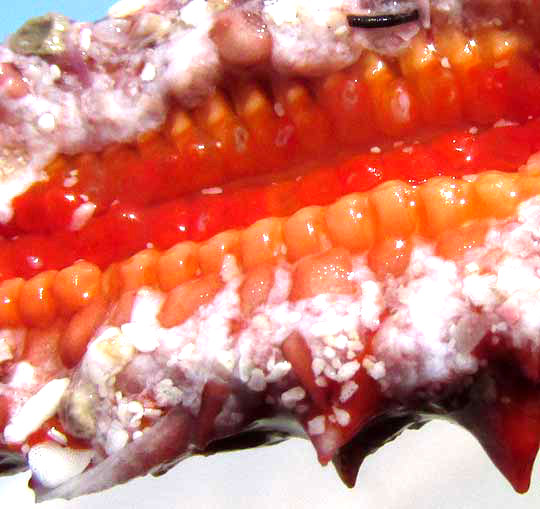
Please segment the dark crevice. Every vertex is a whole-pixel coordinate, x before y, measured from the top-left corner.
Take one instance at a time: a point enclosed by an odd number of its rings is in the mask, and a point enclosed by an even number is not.
[[[411,22],[418,21],[420,16],[419,11],[415,9],[409,12],[390,14],[368,15],[348,15],[347,19],[349,26],[356,28],[384,28],[396,26]]]

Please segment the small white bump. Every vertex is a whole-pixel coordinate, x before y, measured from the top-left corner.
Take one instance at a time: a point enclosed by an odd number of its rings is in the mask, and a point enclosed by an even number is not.
[[[205,0],[192,0],[184,5],[180,13],[181,20],[185,23],[192,26],[199,26],[204,23],[204,22],[211,13],[210,7]]]
[[[119,422],[114,421],[111,426],[107,433],[105,448],[108,454],[111,455],[119,451],[126,446],[129,441],[129,435],[126,430],[124,430]]]
[[[276,102],[274,105],[274,111],[278,117],[283,117],[285,114],[285,110],[283,104],[279,102]]]
[[[224,350],[217,352],[216,356],[218,364],[223,368],[224,368],[226,372],[230,374],[233,370],[235,366],[236,361],[235,360],[235,353],[231,350]]]
[[[265,14],[269,16],[276,25],[280,26],[286,24],[293,24],[297,22],[297,7],[294,2],[284,2],[280,2],[266,3],[264,10]]]
[[[349,400],[355,393],[358,389],[358,384],[351,379],[342,385],[339,397],[339,400],[342,404]]]
[[[82,203],[73,213],[72,218],[70,225],[70,231],[77,231],[81,229],[86,225],[93,215],[97,207],[93,202]],[[65,181],[63,186],[67,187]]]
[[[223,189],[220,187],[212,187],[210,188],[206,188],[201,190],[201,194],[206,195],[216,195],[223,194]]]
[[[65,434],[61,432],[53,426],[53,427],[49,429],[47,433],[48,437],[55,441],[57,443],[63,446],[67,446],[68,442],[67,438]]]
[[[156,418],[160,417],[163,413],[160,409],[152,408],[145,408],[144,411],[144,416],[151,418]]]
[[[323,351],[323,355],[328,359],[332,359],[335,358],[336,354],[335,350],[332,348],[328,346],[326,346]]]
[[[336,420],[339,425],[343,427],[347,426],[350,422],[351,418],[350,419],[350,414],[345,410],[338,408],[334,408],[334,413]]]
[[[65,178],[63,182],[63,187],[68,188],[75,186],[78,182],[78,177],[74,176],[70,176],[70,177]]]
[[[29,266],[30,266],[35,269],[40,269],[44,266],[43,261],[41,258],[34,256],[28,256],[26,259]]]
[[[12,349],[8,343],[8,342],[3,339],[5,338],[0,337],[0,364],[6,361],[13,359],[13,353]]]
[[[55,64],[53,64],[50,68],[50,73],[51,77],[53,80],[54,81],[58,80],[62,75],[62,72],[59,66]]]
[[[272,368],[269,374],[266,379],[268,383],[276,382],[280,380],[289,373],[292,367],[288,361],[282,361],[275,364]]]
[[[187,360],[191,359],[194,355],[195,351],[196,348],[194,344],[190,342],[190,343],[186,344],[181,350],[178,355],[178,359],[182,361],[183,360]]]
[[[375,362],[372,358],[366,357],[363,361],[362,365],[366,370],[371,377],[376,380],[381,380],[386,374],[386,368],[384,362],[382,361]]]
[[[503,119],[500,119],[496,122],[493,125],[494,128],[499,128],[516,126],[519,125],[515,122],[511,121],[501,118]]]
[[[172,380],[166,378],[159,382],[155,388],[154,391],[157,404],[161,407],[174,406],[178,405],[182,401],[183,391],[179,388],[175,386]]]
[[[339,368],[337,375],[337,380],[341,382],[348,380],[353,377],[356,372],[360,369],[360,365],[358,361],[354,360],[356,361],[351,361],[344,364]]]
[[[49,112],[47,112],[40,115],[37,122],[39,129],[45,132],[51,132],[55,129],[56,125],[56,120],[53,114]]]
[[[342,364],[341,360],[337,357],[333,359],[332,358],[331,364],[334,369],[338,370],[341,368]]]
[[[325,416],[320,415],[308,421],[308,435],[315,436],[320,435],[324,433],[326,428]]]
[[[157,71],[155,66],[151,63],[146,63],[143,68],[141,72],[140,77],[142,81],[147,82],[153,81],[156,77],[157,75]]]
[[[35,382],[35,369],[32,365],[25,361],[16,363],[14,371],[11,376],[10,387],[15,388],[31,388]],[[5,328],[3,331],[5,332]]]
[[[325,361],[321,358],[319,357],[315,357],[312,362],[312,369],[315,376],[319,376],[323,372],[326,365]]]
[[[302,387],[298,386],[292,388],[285,392],[281,396],[281,400],[284,406],[290,409],[294,407],[297,403],[305,398],[306,394],[305,390]]]
[[[82,50],[86,52],[90,49],[92,36],[92,32],[90,28],[83,28],[85,29],[81,30],[80,37],[80,46]]]
[[[156,328],[145,324],[134,322],[128,322],[120,326],[122,333],[126,339],[131,342],[134,347],[139,351],[145,353],[149,353],[155,351],[159,345],[159,341],[156,332]]]
[[[264,374],[262,370],[257,368],[251,372],[251,376],[247,384],[250,389],[256,392],[263,392],[266,388],[266,382]]]

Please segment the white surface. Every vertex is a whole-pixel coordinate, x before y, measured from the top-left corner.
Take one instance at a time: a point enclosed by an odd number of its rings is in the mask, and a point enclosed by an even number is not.
[[[320,468],[309,442],[294,440],[272,447],[252,451],[187,460],[161,478],[138,480],[101,494],[88,496],[68,502],[54,501],[42,504],[39,509],[133,509],[168,508],[279,509],[283,508],[336,509],[520,509],[540,507],[540,473],[537,468],[530,492],[526,495],[516,494],[489,461],[474,439],[458,428],[442,422],[435,422],[420,431],[408,432],[367,460],[360,472],[356,488],[350,490],[341,484],[332,466]],[[33,504],[32,494],[26,487],[26,474],[0,480],[0,497],[3,507],[32,508]]]

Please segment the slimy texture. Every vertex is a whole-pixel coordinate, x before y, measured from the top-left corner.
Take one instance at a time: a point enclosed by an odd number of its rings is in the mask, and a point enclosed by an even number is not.
[[[1,188],[0,202],[0,444],[16,465],[28,464],[37,498],[72,497],[105,489],[146,473],[161,473],[185,457],[298,436],[311,440],[321,464],[333,463],[345,484],[352,486],[365,455],[407,426],[443,415],[472,431],[517,492],[526,492],[540,437],[539,396],[540,356],[538,308],[540,219],[538,21],[534,6],[525,1],[336,2],[188,2],[127,0],[112,7],[107,18],[94,24],[72,22],[55,14],[28,23],[0,49]],[[352,8],[358,17],[414,9],[419,15],[395,26],[369,29],[352,27],[346,19]],[[37,41],[27,35],[38,25],[49,27]]]
[[[399,181],[389,181],[366,193],[352,193],[341,198],[331,205],[306,207],[288,217],[262,219],[243,230],[229,230],[202,242],[182,242],[162,252],[154,248],[148,248],[102,272],[98,266],[86,261],[79,261],[60,270],[43,271],[26,281],[20,278],[7,279],[0,284],[0,291],[4,298],[0,305],[0,327],[50,324],[59,314],[70,317],[101,298],[115,298],[119,293],[135,291],[144,286],[155,286],[164,291],[169,291],[201,275],[220,273],[226,255],[234,256],[237,264],[248,270],[267,264],[276,265],[281,259],[295,263],[310,255],[315,255],[333,248],[343,248],[352,253],[368,253],[370,269],[382,276],[389,274],[399,276],[408,265],[413,238],[418,235],[435,243],[437,252],[450,259],[457,258],[475,242],[481,245],[483,238],[475,238],[481,231],[484,236],[492,220],[512,217],[519,203],[535,195],[540,185],[539,177],[487,171],[470,180],[462,180],[449,177],[436,177],[416,187]],[[401,254],[395,244],[410,244]]]

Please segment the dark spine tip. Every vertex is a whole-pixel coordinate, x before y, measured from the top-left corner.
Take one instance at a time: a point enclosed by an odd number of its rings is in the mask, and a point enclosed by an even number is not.
[[[418,10],[416,9],[409,12],[393,14],[369,15],[348,15],[347,19],[349,26],[356,28],[382,28],[391,27],[419,20],[420,15]]]

